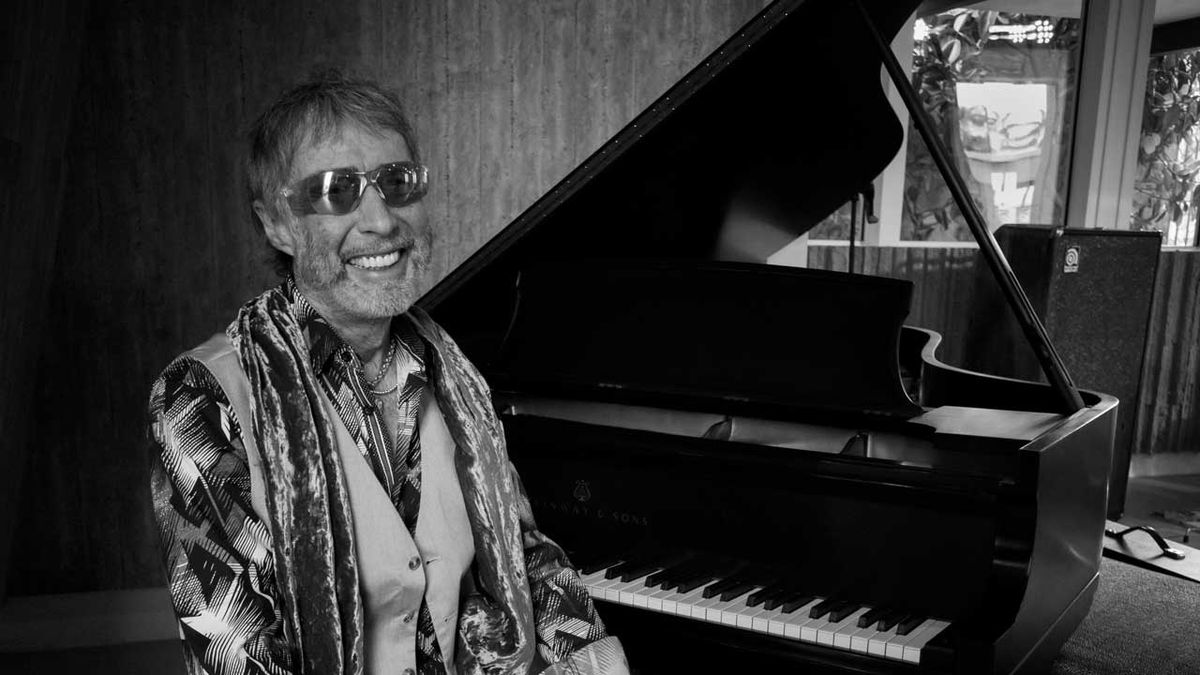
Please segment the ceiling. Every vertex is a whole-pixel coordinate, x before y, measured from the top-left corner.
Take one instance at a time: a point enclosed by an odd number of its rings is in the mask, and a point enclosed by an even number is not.
[[[1200,3],[1196,0],[1157,0],[1155,8],[1155,23],[1160,24],[1173,22],[1200,16]]]
[[[958,6],[972,5],[979,9],[988,9],[1001,11],[1039,14],[1051,16],[1077,17],[1081,14],[1082,0],[987,0],[979,2],[964,2],[960,0],[926,0],[917,11],[918,15],[925,15]],[[1200,16],[1200,0],[1158,0],[1155,4],[1155,25],[1164,24]]]

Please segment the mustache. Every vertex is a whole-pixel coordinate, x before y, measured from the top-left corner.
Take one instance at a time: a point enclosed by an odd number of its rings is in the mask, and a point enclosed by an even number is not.
[[[347,260],[352,258],[364,256],[377,256],[391,253],[395,251],[411,252],[418,247],[416,238],[406,237],[387,242],[378,242],[369,247],[358,247],[342,252],[342,258]]]

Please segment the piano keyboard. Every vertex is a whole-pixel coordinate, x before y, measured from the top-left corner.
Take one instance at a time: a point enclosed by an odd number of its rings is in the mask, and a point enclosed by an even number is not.
[[[581,578],[593,598],[659,613],[672,615],[898,661],[920,663],[922,648],[950,624],[946,621],[907,614],[836,598],[804,595],[781,586],[762,585],[738,579],[736,574],[726,575],[689,571],[684,564],[665,571],[662,566],[632,565],[628,562],[617,562],[597,569],[598,565],[580,567]]]

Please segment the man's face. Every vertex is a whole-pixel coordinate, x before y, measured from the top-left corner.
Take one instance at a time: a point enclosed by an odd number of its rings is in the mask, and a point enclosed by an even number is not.
[[[298,288],[320,313],[337,326],[390,317],[405,312],[417,298],[420,284],[428,264],[433,239],[422,201],[395,208],[387,207],[374,187],[368,185],[357,209],[345,215],[294,215],[285,207],[278,220],[267,228],[276,230],[276,236],[267,233],[274,246],[293,256],[293,273]],[[354,125],[318,144],[302,147],[295,156],[288,184],[325,170],[349,167],[359,171],[370,171],[383,164],[411,159],[407,145],[399,134],[392,132],[377,135]]]

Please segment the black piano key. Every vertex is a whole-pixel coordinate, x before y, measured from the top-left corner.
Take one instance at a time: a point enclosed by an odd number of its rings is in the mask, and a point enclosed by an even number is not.
[[[738,586],[744,582],[740,576],[735,574],[726,576],[715,583],[704,589],[703,597],[708,598],[716,597],[731,588]]]
[[[661,586],[679,566],[678,564],[674,565],[667,565],[662,569],[649,575],[645,583],[648,587]]]
[[[694,558],[682,561],[650,576],[647,582],[647,586],[658,586],[665,590],[669,590],[678,586],[680,579],[690,573],[704,563],[703,561]]]
[[[696,589],[712,583],[716,578],[715,574],[709,574],[698,574],[691,577],[680,582],[676,589],[679,593],[684,594],[689,593]]]
[[[606,570],[604,574],[606,579],[616,579],[627,571],[635,568],[643,563],[637,559],[627,559],[627,560],[611,567]]]
[[[625,560],[625,553],[610,554],[599,557],[579,567],[578,570],[581,574],[591,574],[605,569],[622,562]]]
[[[727,602],[736,599],[741,596],[746,594],[753,589],[757,587],[757,584],[748,581],[744,581],[726,590],[720,595],[720,599]]]
[[[769,587],[765,587],[750,594],[747,599],[747,605],[750,607],[754,607],[762,604],[765,602],[765,598],[769,595]]]
[[[917,616],[913,615],[909,615],[900,621],[897,627],[897,634],[902,636],[907,635],[926,620],[926,617]]]
[[[678,588],[683,594],[719,581],[723,578],[723,569],[717,565],[710,563],[709,565],[701,566],[681,580]]]
[[[809,618],[816,619],[821,618],[828,614],[834,608],[839,605],[842,601],[835,598],[828,598],[821,601],[810,610],[809,614]]]
[[[786,598],[780,605],[781,610],[785,613],[791,613],[809,604],[815,600],[817,596],[797,593]]]
[[[787,581],[779,581],[757,593],[758,599],[762,602],[765,609],[774,609],[790,596],[798,593],[795,583]]]
[[[898,610],[890,610],[879,618],[876,628],[880,631],[886,631],[891,629],[906,616],[905,612]]]
[[[887,610],[882,607],[876,607],[869,610],[860,617],[857,623],[857,627],[861,628],[865,628],[878,621],[881,616],[885,614]]]
[[[728,565],[717,561],[707,561],[707,563],[698,567],[692,573],[682,576],[677,587],[680,593],[686,593],[719,580],[728,572]]]
[[[681,577],[689,573],[699,564],[696,560],[689,560],[676,565],[672,566],[652,575],[648,581],[648,585],[658,585],[662,588],[668,590],[677,586]]]
[[[777,608],[793,597],[798,597],[806,595],[791,586],[787,586],[778,589],[774,592],[764,598],[763,609],[772,610]]]
[[[623,572],[620,576],[621,582],[627,582],[644,577],[662,567],[662,563],[652,560],[632,567]]]
[[[648,553],[642,561],[645,565],[638,569],[631,569],[624,572],[621,577],[621,581],[630,581],[642,576],[647,576],[643,583],[648,587],[659,586],[663,577],[687,559],[686,554],[675,551],[658,551],[653,553]]]
[[[845,601],[840,605],[831,610],[829,617],[829,621],[833,623],[839,623],[863,607],[861,604],[853,601]]]
[[[663,569],[648,576],[645,585],[648,587],[664,587],[664,580],[669,573],[669,569]]]

